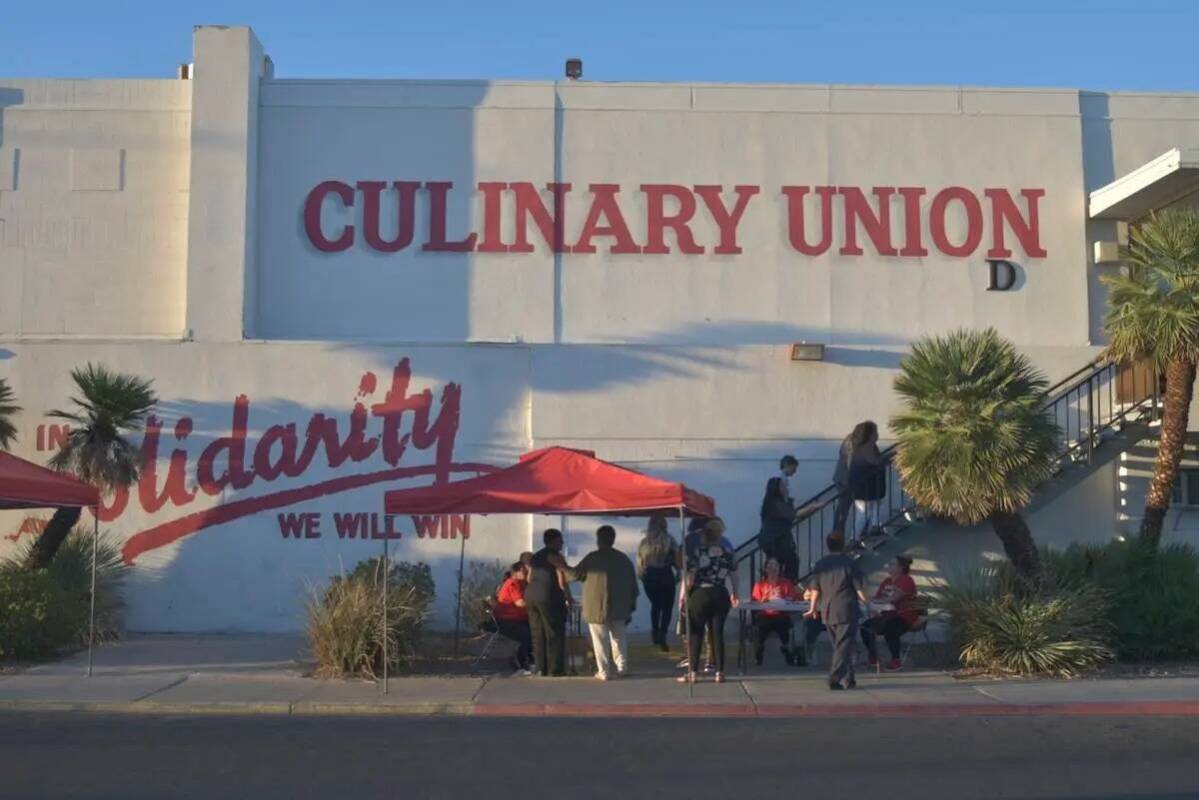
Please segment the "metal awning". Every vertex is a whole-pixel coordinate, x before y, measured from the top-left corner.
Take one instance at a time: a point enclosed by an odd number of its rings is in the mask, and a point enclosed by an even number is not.
[[[1134,221],[1199,191],[1199,147],[1178,147],[1167,152],[1112,182],[1090,193],[1089,198],[1089,217],[1095,219]]]

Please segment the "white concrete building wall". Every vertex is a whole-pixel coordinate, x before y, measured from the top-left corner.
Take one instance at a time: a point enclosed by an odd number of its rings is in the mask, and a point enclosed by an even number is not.
[[[0,327],[4,337],[180,336],[183,329],[186,286],[191,83],[162,80],[87,81],[7,80],[0,82]]]

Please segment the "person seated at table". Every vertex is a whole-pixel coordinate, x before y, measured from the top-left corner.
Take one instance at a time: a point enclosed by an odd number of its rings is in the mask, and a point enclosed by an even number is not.
[[[508,576],[497,593],[492,610],[500,634],[517,643],[518,647],[514,661],[517,670],[524,674],[532,674],[533,663],[531,658],[532,644],[528,613],[524,596],[528,578],[528,566],[518,561],[511,565]]]
[[[754,650],[755,665],[762,666],[766,640],[772,633],[778,636],[783,657],[788,665],[794,666],[795,658],[790,643],[793,624],[789,611],[772,609],[753,612]],[[762,572],[762,578],[752,587],[752,598],[755,603],[770,603],[776,601],[798,601],[801,595],[793,582],[787,578],[781,576],[780,562],[775,558],[770,558],[765,562]]]
[[[912,558],[906,555],[898,555],[886,565],[888,577],[882,581],[874,596],[874,603],[890,604],[894,608],[883,611],[876,616],[872,616],[861,626],[861,634],[867,649],[869,662],[872,666],[878,664],[878,654],[876,636],[880,634],[885,638],[892,659],[884,666],[889,671],[896,671],[902,668],[901,656],[901,639],[919,620],[916,585],[910,574]]]
[[[725,655],[724,638],[724,626],[731,608],[739,604],[736,592],[736,564],[732,552],[724,548],[721,543],[725,529],[724,521],[713,517],[704,527],[701,548],[688,558],[684,581],[689,630],[689,660],[687,672],[676,680],[682,683],[696,681],[697,675],[694,667],[699,661],[701,645],[710,626],[712,632],[715,661],[715,681],[723,684]]]
[[[520,554],[517,562],[516,562],[503,572],[500,582],[496,589],[497,595],[504,584],[513,574],[516,564],[526,567],[531,563],[533,555],[532,551],[525,551]]]

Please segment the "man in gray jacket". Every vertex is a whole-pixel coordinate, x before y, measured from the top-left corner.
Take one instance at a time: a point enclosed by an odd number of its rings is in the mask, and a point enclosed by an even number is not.
[[[582,617],[589,627],[597,666],[597,678],[604,680],[627,674],[627,644],[625,629],[635,610],[638,589],[635,565],[627,556],[614,548],[616,532],[611,525],[603,525],[596,531],[597,549],[586,555],[575,568],[566,570],[569,580],[583,582]]]

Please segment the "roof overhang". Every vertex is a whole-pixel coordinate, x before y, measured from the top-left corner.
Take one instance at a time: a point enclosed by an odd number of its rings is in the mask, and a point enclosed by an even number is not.
[[[1089,217],[1094,219],[1134,221],[1199,191],[1199,148],[1178,148],[1169,151],[1089,194]]]

